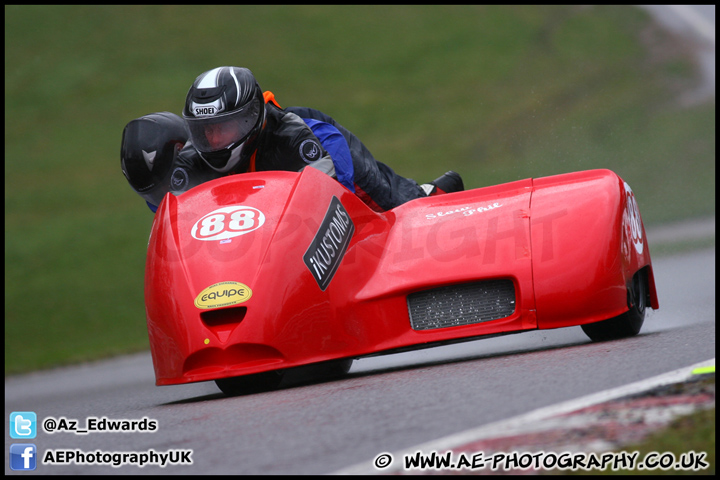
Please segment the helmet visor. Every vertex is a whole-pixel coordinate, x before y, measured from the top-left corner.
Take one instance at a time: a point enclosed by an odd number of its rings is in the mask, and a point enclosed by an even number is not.
[[[253,130],[261,116],[262,101],[257,96],[240,109],[235,111],[207,117],[186,118],[193,144],[198,151],[207,153],[219,151],[242,143]]]

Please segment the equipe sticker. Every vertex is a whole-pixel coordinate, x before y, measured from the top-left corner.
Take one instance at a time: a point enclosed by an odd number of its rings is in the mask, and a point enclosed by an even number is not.
[[[261,227],[265,221],[265,215],[258,209],[251,207],[238,205],[223,207],[207,214],[197,221],[192,228],[191,233],[194,239],[205,241],[223,240],[249,233]]]
[[[197,308],[204,309],[216,308],[234,305],[242,303],[250,299],[252,295],[251,289],[247,286],[241,283],[233,281],[225,281],[210,286],[204,289],[196,298],[194,303]]]

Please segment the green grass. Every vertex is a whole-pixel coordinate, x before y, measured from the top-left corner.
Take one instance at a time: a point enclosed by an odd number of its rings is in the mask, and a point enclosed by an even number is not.
[[[666,475],[714,475],[716,467],[715,458],[715,408],[698,410],[688,415],[681,416],[673,420],[666,426],[650,434],[637,443],[624,445],[614,451],[630,454],[637,452],[635,468],[631,470],[620,468],[613,470],[611,464],[605,470],[555,470],[544,472],[550,475]],[[705,394],[714,396],[715,388],[714,366],[711,373],[696,376],[686,382],[659,387],[642,395],[648,396],[669,395],[675,396]],[[672,468],[663,469],[659,467],[652,469],[639,468],[639,464],[649,461],[653,467],[657,464],[659,458],[663,456],[666,460],[674,458],[677,463],[690,460],[691,452],[695,452],[694,458],[699,458],[702,453],[707,454],[701,459],[707,464],[707,468],[694,471],[689,469],[675,469],[671,462]],[[604,452],[596,452],[601,456]]]
[[[664,453],[669,452],[673,454],[675,459],[680,460],[682,455],[692,451],[706,454],[703,460],[708,464],[708,468],[696,471],[676,469],[672,468],[667,470],[658,469],[651,471],[634,471],[620,470],[612,473],[622,475],[632,474],[653,475],[676,475],[680,474],[709,475],[715,475],[715,408],[708,410],[702,410],[675,420],[666,428],[653,434],[640,444],[628,446],[626,451],[632,452],[636,451],[640,452],[638,458],[642,459],[652,452]]]
[[[614,472],[610,470],[602,473],[610,473],[620,475],[634,474],[649,475],[675,475],[679,474],[688,475],[714,475],[716,467],[715,456],[715,408],[710,408],[677,418],[664,428],[653,433],[637,444],[625,446],[623,450],[629,452],[639,451],[638,459],[642,460],[649,454],[656,452],[660,454],[671,453],[678,463],[684,454],[691,452],[698,454],[705,453],[704,461],[709,468],[695,471],[671,468],[664,470],[660,469],[650,470],[618,470]],[[713,367],[713,373],[697,376],[687,382],[663,387],[668,395],[697,395],[701,393],[714,395],[715,389],[715,376]]]
[[[611,466],[603,470],[580,470],[574,471],[554,470],[546,473],[550,475],[578,476],[595,475],[612,475],[616,476],[639,475],[693,475],[714,476],[716,467],[715,458],[715,408],[707,410],[701,410],[674,420],[666,427],[652,434],[639,443],[625,446],[616,451],[629,454],[638,453],[636,459],[637,463],[649,460],[652,466],[656,465],[662,455],[669,459],[668,453],[672,454],[676,462],[680,462],[684,453],[689,460],[689,452],[694,452],[698,456],[703,453],[707,454],[701,459],[709,466],[705,469],[700,469],[695,471],[671,468],[665,469],[660,468],[648,469],[621,469],[613,470]],[[599,452],[599,456],[606,452]],[[656,455],[648,457],[651,453]]]
[[[709,238],[697,239],[659,244],[652,247],[652,254],[653,258],[657,258],[664,257],[686,252],[704,249],[715,248],[715,237]]]
[[[119,166],[120,135],[127,121],[153,111],[180,112],[188,88],[198,74],[221,64],[251,67],[263,88],[274,92],[282,106],[307,105],[327,112],[359,136],[380,160],[423,184],[449,169],[461,172],[468,188],[591,168],[611,168],[628,181],[636,193],[646,225],[715,213],[715,103],[682,109],[676,102],[678,92],[694,83],[696,71],[682,48],[666,55],[662,46],[673,42],[639,9],[619,6],[267,6],[5,6],[5,374],[148,348],[143,301],[143,268],[151,214],[123,178]]]

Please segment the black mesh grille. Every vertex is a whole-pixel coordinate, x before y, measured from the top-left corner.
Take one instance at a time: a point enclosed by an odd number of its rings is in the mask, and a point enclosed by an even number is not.
[[[447,286],[415,293],[408,295],[408,305],[411,324],[414,330],[425,330],[480,323],[510,316],[515,310],[515,294],[514,285],[511,280],[501,279]]]

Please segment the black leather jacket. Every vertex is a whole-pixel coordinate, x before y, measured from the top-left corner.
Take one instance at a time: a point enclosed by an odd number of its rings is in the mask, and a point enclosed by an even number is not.
[[[364,202],[377,211],[385,211],[416,198],[425,197],[425,193],[415,181],[396,174],[391,168],[376,160],[358,138],[331,118],[320,111],[304,107],[279,108],[271,103],[266,103],[267,123],[260,137],[254,164],[255,171],[281,170],[286,171],[299,171],[309,165],[337,179],[333,160],[303,118],[315,119],[332,125],[341,133],[347,142],[352,158],[355,192]],[[178,194],[207,181],[227,175],[247,172],[248,165],[242,165],[242,170],[223,173],[216,172],[204,162],[189,141],[177,157],[173,170],[171,181],[173,193]]]

